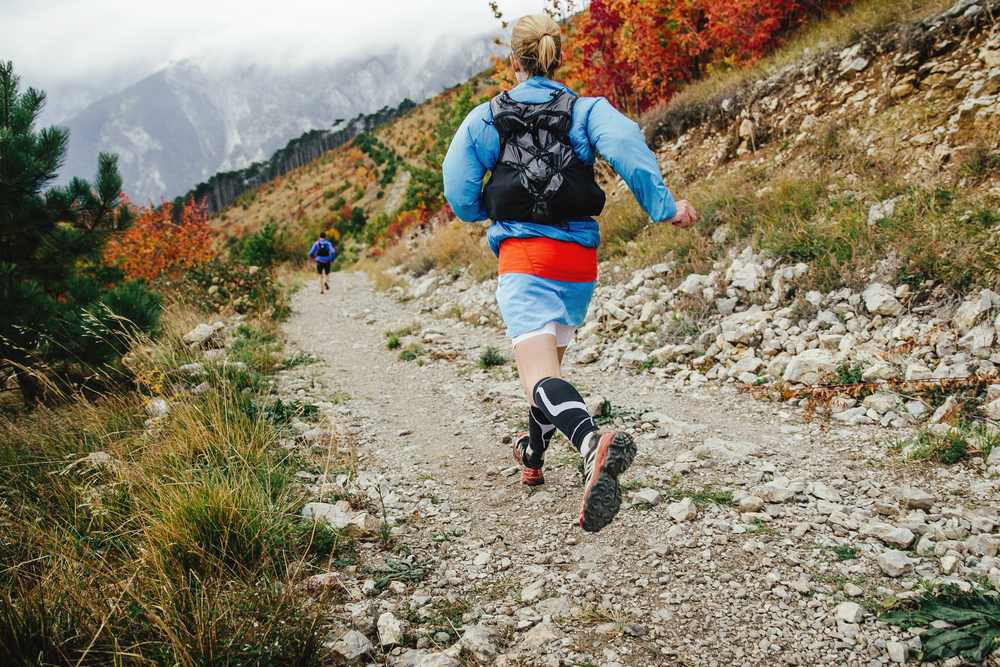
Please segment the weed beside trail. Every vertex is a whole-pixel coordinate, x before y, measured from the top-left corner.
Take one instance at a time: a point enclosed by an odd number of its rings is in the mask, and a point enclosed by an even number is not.
[[[18,416],[0,416],[0,516],[5,536],[0,542],[0,664],[318,665],[332,601],[344,593],[336,587],[305,597],[290,577],[290,563],[309,563],[316,571],[359,562],[355,541],[325,525],[301,523],[301,508],[309,498],[293,474],[312,464],[278,445],[279,439],[295,437],[288,425],[293,417],[309,420],[315,408],[268,399],[266,374],[273,368],[280,346],[267,324],[246,323],[232,330],[229,360],[179,373],[178,366],[196,361],[187,347],[165,343],[140,351],[133,364],[141,391],[109,396],[98,402],[79,401]],[[151,398],[163,400],[170,413],[153,421],[146,406]],[[206,382],[209,390],[193,395],[182,388]]]
[[[477,361],[477,365],[484,369],[487,369],[506,364],[509,360],[495,347],[489,346],[484,349]]]
[[[923,592],[903,609],[883,613],[880,620],[908,629],[912,627],[926,628],[920,634],[922,648],[916,657],[921,660],[932,659],[943,660],[958,657],[977,663],[981,662],[994,651],[1000,636],[1000,596],[996,592],[973,589],[963,593],[958,587],[948,586]],[[936,622],[943,622],[932,626]]]

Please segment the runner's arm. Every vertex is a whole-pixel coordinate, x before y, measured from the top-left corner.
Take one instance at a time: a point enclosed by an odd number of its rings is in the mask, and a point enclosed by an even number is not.
[[[476,108],[467,116],[453,138],[442,166],[445,196],[458,218],[466,222],[474,222],[488,219],[482,201],[483,178],[490,167],[495,164],[499,150],[499,137],[490,123],[491,117],[488,102]]]
[[[619,112],[605,98],[598,98],[589,111],[586,127],[591,142],[622,178],[635,196],[638,202],[651,218],[658,222],[668,220],[675,216],[677,209],[673,196],[664,183],[655,156],[645,143],[638,125]]]

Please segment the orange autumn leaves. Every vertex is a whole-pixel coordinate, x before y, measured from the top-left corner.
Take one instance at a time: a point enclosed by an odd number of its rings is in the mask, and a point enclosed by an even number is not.
[[[558,76],[574,89],[590,96],[605,96],[618,108],[633,116],[670,100],[680,83],[697,79],[712,68],[744,66],[754,63],[778,45],[789,31],[828,12],[850,4],[853,0],[591,0],[588,7],[568,22],[564,44],[565,64]],[[573,13],[573,3],[548,0],[546,10],[551,14]]]
[[[127,279],[149,281],[157,278],[183,272],[211,261],[219,254],[213,247],[214,234],[209,226],[207,203],[196,204],[192,196],[182,208],[178,221],[173,219],[173,203],[164,201],[159,208],[129,205],[133,208],[136,223],[123,234],[115,237],[105,247],[104,262],[109,265],[116,266],[126,272]]]

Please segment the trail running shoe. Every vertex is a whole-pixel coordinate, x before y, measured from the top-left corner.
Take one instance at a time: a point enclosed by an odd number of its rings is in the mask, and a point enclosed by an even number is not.
[[[324,285],[325,289],[328,290],[330,289],[328,283],[325,282]]]
[[[623,432],[605,433],[595,432],[591,437],[591,442],[597,442],[591,448],[584,461],[585,479],[585,486],[580,515],[580,525],[586,532],[598,532],[612,521],[619,511],[622,500],[622,491],[618,478],[633,463],[637,450],[630,435]]]
[[[525,452],[530,444],[530,436],[526,433],[520,433],[514,441],[513,451],[516,461],[522,466],[522,473],[521,482],[526,485],[533,486],[544,484],[544,477],[541,469],[535,469],[529,468],[524,465]]]

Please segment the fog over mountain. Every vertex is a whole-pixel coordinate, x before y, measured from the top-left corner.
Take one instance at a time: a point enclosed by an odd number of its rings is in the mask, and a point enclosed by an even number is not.
[[[116,93],[94,102],[62,123],[70,129],[69,153],[60,177],[66,182],[71,176],[92,177],[99,151],[118,153],[126,192],[136,203],[178,196],[217,172],[239,169],[269,157],[271,153],[308,130],[329,128],[337,121],[398,104],[406,98],[419,102],[481,71],[497,48],[493,43],[494,35],[481,35],[472,39],[441,38],[429,48],[417,50],[395,47],[375,57],[289,69],[259,65],[208,67],[189,61],[175,63]]]

